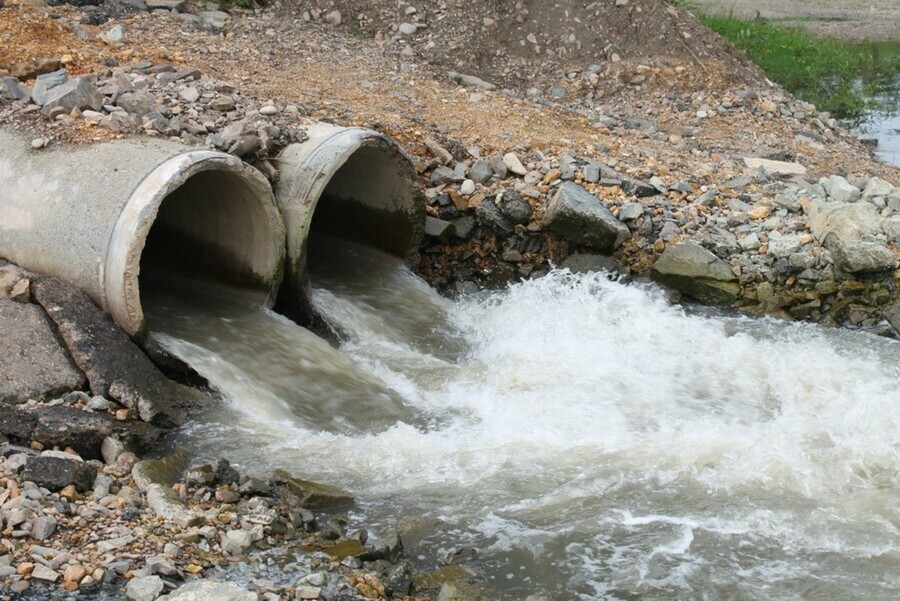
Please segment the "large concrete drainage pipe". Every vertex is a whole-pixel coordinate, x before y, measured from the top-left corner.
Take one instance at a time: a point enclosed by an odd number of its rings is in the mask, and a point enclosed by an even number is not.
[[[117,141],[36,151],[19,135],[0,129],[0,256],[34,271],[58,277],[84,290],[132,336],[141,336],[146,330],[141,287],[152,274],[176,278],[183,276],[256,292],[260,304],[272,305],[283,274],[284,228],[270,185],[262,174],[231,155],[205,150],[191,150],[177,143],[150,139]]]
[[[405,259],[416,250],[424,232],[424,205],[413,163],[396,142],[384,135],[368,129],[339,127],[327,124],[316,124],[307,129],[308,141],[285,147],[275,162],[280,173],[274,191],[285,222],[287,241],[286,248],[285,281],[279,294],[278,309],[301,322],[314,319],[310,298],[309,264],[316,260],[310,253],[309,238],[319,234],[368,245]]]

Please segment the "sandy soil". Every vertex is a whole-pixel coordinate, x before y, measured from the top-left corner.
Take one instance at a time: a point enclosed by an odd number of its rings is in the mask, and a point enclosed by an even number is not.
[[[762,17],[779,20],[787,25],[802,25],[814,34],[833,36],[853,41],[887,41],[900,40],[900,0],[690,0],[690,4],[707,13],[731,13],[752,17],[759,13]]]

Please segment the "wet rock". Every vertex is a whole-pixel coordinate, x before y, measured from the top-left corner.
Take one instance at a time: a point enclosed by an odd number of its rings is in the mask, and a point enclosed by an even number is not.
[[[473,577],[468,571],[459,566],[447,566],[433,571],[417,574],[414,578],[414,586],[416,591],[422,591],[439,589],[446,584],[453,584],[463,582]]]
[[[86,374],[93,394],[115,400],[135,411],[142,420],[160,425],[172,425],[182,422],[181,412],[176,405],[178,398],[193,398],[193,393],[167,379],[121,329],[82,292],[54,278],[40,277],[33,282],[34,296],[58,327],[59,332],[77,366]]]
[[[55,109],[62,109],[67,113],[75,109],[91,109],[97,111],[102,110],[103,98],[88,79],[84,77],[78,77],[51,89],[47,93],[42,111],[45,116],[51,116]]]
[[[895,303],[885,311],[885,317],[895,330],[900,334],[900,301]]]
[[[612,274],[624,273],[624,269],[620,263],[611,257],[603,255],[575,253],[573,253],[559,266],[564,269],[568,269],[573,273],[583,273],[604,272]]]
[[[880,243],[868,241],[839,241],[831,246],[836,265],[844,271],[849,273],[876,272],[892,270],[896,265],[896,261],[893,251]]]
[[[35,410],[38,416],[30,437],[49,447],[72,448],[88,459],[98,459],[102,457],[102,445],[106,438],[113,437],[124,442],[128,446],[140,452],[154,447],[164,433],[153,425],[137,421],[123,422],[106,413],[90,413],[66,405]]]
[[[476,587],[465,582],[455,582],[442,585],[437,598],[438,601],[487,601],[488,598]]]
[[[565,239],[607,254],[619,247],[631,235],[628,227],[613,216],[611,212],[603,206],[599,199],[577,184],[570,182],[563,182],[556,195],[551,201],[544,218],[545,227]]]
[[[200,581],[183,585],[171,593],[159,598],[159,601],[257,601],[257,595],[234,584],[228,583],[220,583],[209,581]]]
[[[702,302],[717,305],[728,305],[737,300],[741,288],[736,282],[737,278],[727,263],[697,244],[690,242],[668,246],[654,266],[652,272],[652,279],[672,287]]]
[[[144,577],[135,578],[128,582],[125,591],[125,596],[128,601],[154,601],[162,594],[164,587],[164,581],[158,576],[148,576]]]
[[[522,198],[514,188],[506,188],[502,193],[496,202],[497,206],[503,214],[512,224],[526,224],[531,218],[533,212],[529,203]]]
[[[41,455],[29,457],[26,463],[22,478],[52,491],[59,491],[68,486],[74,486],[78,492],[86,492],[92,490],[97,471],[95,467],[77,458],[68,459],[54,456]]]
[[[476,217],[482,224],[503,235],[510,235],[514,230],[514,225],[502,212],[497,206],[493,199],[485,199],[475,210]]]
[[[60,344],[53,325],[41,308],[35,305],[18,303],[11,300],[0,300],[0,380],[0,402],[19,403],[32,399],[41,401],[55,398],[69,391],[82,387],[86,378],[75,366],[65,350]]]
[[[215,471],[216,480],[222,484],[237,484],[240,479],[240,475],[236,469],[232,467],[227,459],[222,458],[217,463]]]
[[[338,509],[350,506],[354,503],[353,497],[347,493],[334,487],[294,478],[284,470],[275,470],[273,480],[282,493],[291,497],[296,501],[296,505],[315,511],[325,511]]]

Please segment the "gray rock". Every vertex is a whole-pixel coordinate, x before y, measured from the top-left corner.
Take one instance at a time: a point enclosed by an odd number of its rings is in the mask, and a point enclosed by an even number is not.
[[[231,17],[225,12],[216,10],[210,11],[203,11],[196,13],[204,25],[213,29],[224,29]]]
[[[450,71],[449,76],[454,82],[460,85],[485,90],[492,90],[496,89],[496,86],[477,77],[470,75],[462,74]]]
[[[200,581],[183,585],[168,595],[159,598],[159,601],[257,601],[257,595],[230,583],[220,583],[209,581]]]
[[[841,241],[830,246],[837,266],[844,271],[849,273],[876,272],[891,270],[897,265],[893,251],[880,243],[868,241]]]
[[[39,75],[36,79],[32,90],[31,97],[37,105],[43,106],[46,102],[49,90],[66,82],[68,78],[68,73],[66,69],[59,69],[59,70]]]
[[[876,208],[870,203],[857,203],[851,204],[817,201],[811,202],[807,209],[809,220],[809,228],[816,239],[830,248],[834,243],[856,241],[873,237],[881,232],[881,223]]]
[[[86,492],[92,490],[97,471],[95,467],[83,461],[76,459],[66,459],[59,457],[41,455],[28,458],[23,473],[23,479],[31,481],[40,486],[52,491],[58,491],[67,486],[72,485],[80,492]]]
[[[149,576],[131,579],[128,583],[125,590],[125,596],[128,601],[156,601],[162,593],[164,588],[164,581],[158,576]]]
[[[466,215],[453,220],[454,232],[455,236],[463,240],[468,240],[474,232],[476,224],[475,220],[473,217]]]
[[[524,177],[527,174],[527,170],[519,158],[515,153],[510,152],[503,156],[503,163],[507,166],[508,171],[516,175]]]
[[[125,30],[123,24],[117,24],[102,34],[101,36],[105,41],[114,46],[118,45],[125,41]]]
[[[157,106],[153,98],[144,92],[134,92],[132,93],[125,93],[120,96],[115,104],[130,114],[141,116],[146,115],[156,110]]]
[[[727,263],[697,244],[689,242],[668,246],[654,266],[651,276],[654,280],[674,288],[702,302],[715,305],[728,305],[737,300],[741,288],[736,282],[737,278]]]
[[[77,366],[86,374],[93,394],[115,400],[135,411],[142,420],[162,425],[174,425],[183,421],[176,402],[195,398],[193,391],[169,381],[120,328],[83,293],[54,278],[40,277],[35,280],[33,287],[35,297],[58,327],[59,332]]]
[[[877,177],[872,177],[867,183],[862,193],[862,199],[869,200],[876,197],[887,197],[894,191],[894,186],[885,180]]]
[[[738,241],[742,249],[748,251],[753,250],[757,250],[761,247],[761,243],[758,236],[756,232],[752,232]]]
[[[106,436],[101,443],[101,454],[103,459],[106,464],[111,465],[125,452],[125,446],[118,438],[111,436]]]
[[[577,184],[570,182],[564,182],[559,186],[559,190],[551,201],[544,218],[544,227],[565,239],[607,254],[619,247],[631,235],[628,227],[613,216],[611,212],[603,206],[599,199]]]
[[[900,246],[900,215],[896,215],[885,220],[882,225],[884,233],[887,235],[889,240],[893,241],[896,245]]]
[[[852,203],[858,201],[861,195],[861,191],[847,181],[844,177],[837,175],[832,175],[824,180],[822,183],[826,193],[832,201],[842,203]]]
[[[31,93],[28,88],[20,83],[16,78],[4,75],[0,75],[0,99],[18,100],[26,103],[31,97]]]
[[[508,235],[514,231],[514,225],[500,210],[493,199],[485,199],[475,210],[475,216],[484,225],[501,234]]]
[[[508,175],[509,170],[503,159],[503,155],[496,154],[498,155],[492,155],[489,159],[489,164],[494,173],[500,178],[505,180]]]
[[[595,183],[599,182],[601,175],[601,169],[599,164],[595,162],[589,162],[584,166],[583,173],[584,180],[589,183]]]
[[[496,203],[501,212],[514,224],[527,224],[531,218],[533,211],[529,203],[522,198],[514,188],[506,188],[502,193]]]
[[[32,538],[39,541],[45,541],[56,531],[57,525],[57,521],[51,516],[42,516],[34,520],[31,533]]]
[[[36,563],[31,574],[31,578],[48,582],[54,582],[59,578],[59,574],[49,567],[39,563]]]
[[[185,101],[189,103],[195,102],[200,99],[201,94],[199,90],[195,87],[191,86],[186,87],[181,89],[178,93],[180,97]]]
[[[611,257],[603,255],[574,253],[562,262],[559,268],[567,269],[573,273],[583,273],[604,272],[614,274],[625,273],[620,263]]]
[[[334,26],[340,26],[343,20],[341,12],[338,10],[332,10],[325,16],[324,21],[328,24]]]
[[[644,210],[643,204],[639,202],[630,202],[625,204],[619,209],[618,218],[623,221],[631,221],[643,216]]]
[[[49,400],[84,385],[85,377],[73,364],[66,351],[60,344],[52,323],[38,306],[0,299],[0,389],[0,402],[20,403],[29,399]]]
[[[484,160],[477,160],[472,166],[469,173],[469,177],[475,184],[485,184],[490,179],[493,174],[493,170],[488,162]]]
[[[802,208],[797,198],[796,194],[788,192],[779,193],[775,198],[775,204],[778,206],[793,212],[797,212]]]
[[[334,487],[295,478],[285,471],[279,469],[274,472],[273,481],[284,494],[293,496],[296,501],[296,505],[315,511],[327,511],[344,508],[353,505],[355,501],[351,495]]]
[[[430,179],[431,183],[437,185],[444,185],[452,183],[461,183],[466,179],[464,175],[459,173],[453,169],[445,166],[438,166],[432,173]]]
[[[208,103],[208,109],[221,112],[226,112],[234,110],[236,107],[234,100],[228,96],[218,96]]]
[[[892,306],[885,310],[885,317],[895,330],[900,334],[900,301],[896,301]]]
[[[47,92],[42,111],[44,116],[50,116],[54,109],[59,108],[63,109],[67,112],[77,109],[81,110],[89,109],[101,111],[103,103],[103,97],[86,77],[79,77],[68,81],[51,89]]]
[[[251,546],[253,541],[250,532],[243,530],[229,530],[224,535],[232,542],[239,546],[241,550],[245,550]]]
[[[441,587],[436,601],[488,601],[488,598],[476,587],[464,581],[459,582],[445,583]],[[616,0],[618,5],[623,0]]]
[[[649,197],[658,194],[658,191],[656,187],[652,185],[632,178],[622,177],[620,180],[620,186],[625,194],[639,198],[644,197]]]
[[[799,236],[790,234],[775,238],[771,238],[768,245],[769,253],[778,258],[785,258],[797,252],[803,247]]]
[[[443,243],[449,242],[455,232],[455,229],[452,223],[447,221],[427,216],[425,217],[425,234],[430,237],[434,238]]]
[[[146,0],[146,5],[148,10],[155,10],[160,9],[180,12],[183,10],[186,0]]]

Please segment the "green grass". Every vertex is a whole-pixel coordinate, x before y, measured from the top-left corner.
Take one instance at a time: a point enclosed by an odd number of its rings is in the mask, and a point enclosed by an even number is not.
[[[761,18],[745,19],[732,16],[701,15],[697,16],[704,24],[747,53],[750,59],[762,68],[771,80],[781,85],[799,98],[814,104],[822,111],[827,111],[836,117],[852,121],[860,119],[866,113],[877,109],[892,108],[882,106],[892,95],[882,93],[891,83],[900,80],[900,51],[889,46],[873,45],[855,45],[833,38],[811,36],[801,27],[776,26]]]

